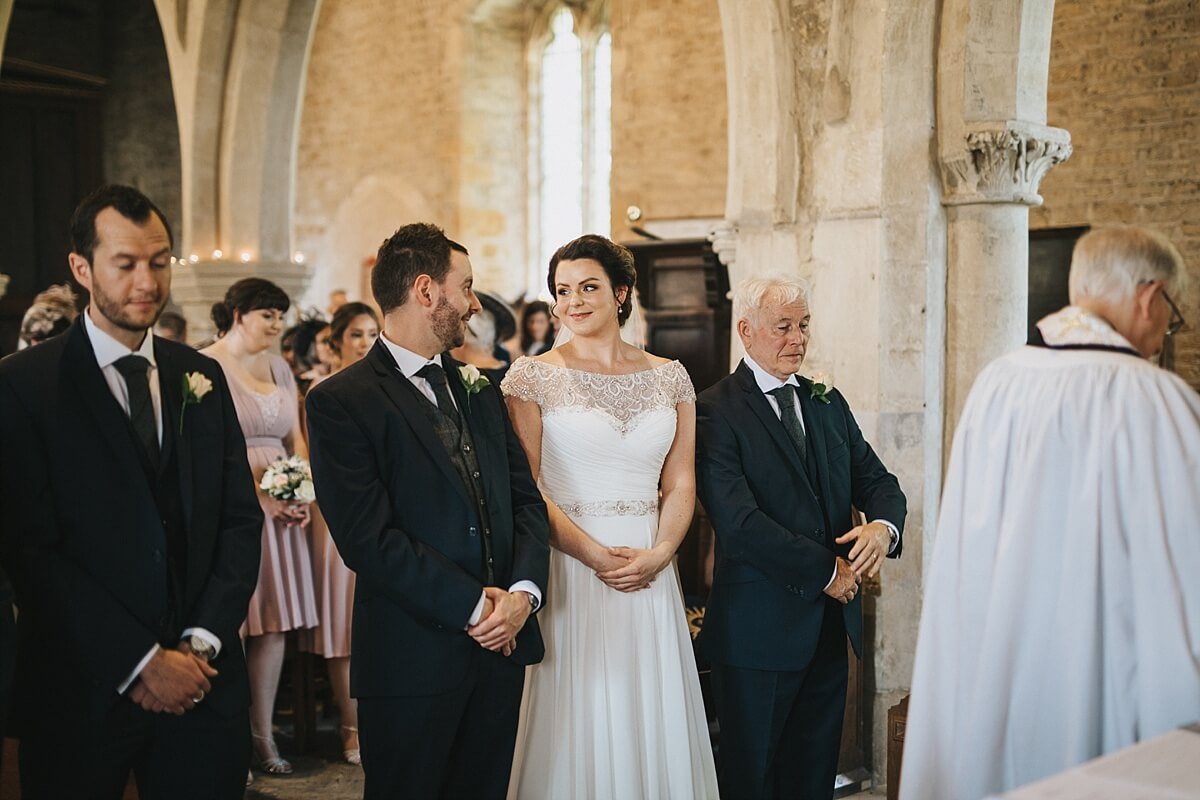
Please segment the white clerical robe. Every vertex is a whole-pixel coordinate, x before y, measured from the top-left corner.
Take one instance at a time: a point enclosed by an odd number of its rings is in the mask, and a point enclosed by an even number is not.
[[[925,593],[915,664],[901,780],[901,800],[974,800],[1033,781],[1200,718],[1200,396],[1175,375],[1120,349],[1130,345],[1101,319],[1070,306],[1038,324],[1049,344],[1119,350],[1023,348],[988,365],[974,385],[956,430]]]

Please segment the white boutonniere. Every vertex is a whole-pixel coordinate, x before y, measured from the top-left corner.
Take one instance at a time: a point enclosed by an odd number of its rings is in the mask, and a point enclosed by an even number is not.
[[[180,436],[183,433],[185,411],[189,405],[197,405],[213,388],[213,382],[201,372],[190,372],[183,376],[182,389],[183,399],[180,412]]]
[[[470,400],[471,396],[479,393],[485,387],[491,384],[490,380],[487,376],[482,374],[476,366],[467,364],[459,367],[458,370],[459,376],[467,395],[468,407],[468,413],[470,409]]]
[[[834,388],[832,376],[824,372],[816,372],[808,379],[810,383],[810,398],[821,402],[827,404],[831,402],[827,394]]]

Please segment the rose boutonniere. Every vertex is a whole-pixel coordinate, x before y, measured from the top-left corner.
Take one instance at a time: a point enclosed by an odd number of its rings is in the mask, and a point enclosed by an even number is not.
[[[810,383],[810,398],[821,402],[827,404],[831,402],[827,394],[834,388],[832,376],[824,372],[817,372],[808,379]]]
[[[189,405],[197,405],[213,388],[213,382],[201,372],[190,372],[183,375],[182,388],[183,398],[180,413],[180,436],[183,433],[185,411]]]
[[[467,364],[459,367],[458,372],[467,395],[468,407],[468,412],[470,409],[470,400],[471,396],[479,393],[485,387],[491,384],[490,378],[482,374],[476,366]]]

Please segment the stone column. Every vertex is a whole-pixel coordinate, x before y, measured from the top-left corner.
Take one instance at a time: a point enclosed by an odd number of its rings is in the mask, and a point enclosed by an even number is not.
[[[172,300],[180,306],[188,324],[189,338],[192,342],[201,342],[216,333],[210,315],[212,304],[221,299],[230,285],[246,277],[262,277],[278,285],[291,298],[293,310],[297,306],[309,282],[309,270],[303,263],[224,260],[189,261],[184,259],[175,265],[172,280]]]
[[[1068,158],[1072,151],[1068,131],[1037,124],[1013,120],[969,125],[959,147],[940,156],[947,219],[946,414],[944,453],[947,457],[957,420],[976,376],[986,364],[1023,343],[1026,338],[1028,301],[1028,208],[1043,203],[1037,187],[1050,168]]]

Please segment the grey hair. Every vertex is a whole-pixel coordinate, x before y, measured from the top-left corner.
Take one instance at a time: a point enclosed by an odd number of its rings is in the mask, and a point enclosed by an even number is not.
[[[471,317],[468,323],[468,335],[476,346],[489,353],[495,348],[497,329],[494,316],[485,309]]]
[[[1130,226],[1100,228],[1089,232],[1076,243],[1072,256],[1069,278],[1069,295],[1072,305],[1085,298],[1104,299],[1118,304],[1133,298],[1139,284],[1159,280],[1167,290],[1178,296],[1186,286],[1187,275],[1183,259],[1176,247],[1162,234],[1149,229]]]
[[[756,326],[760,323],[758,311],[766,304],[790,305],[800,301],[809,306],[809,283],[802,278],[777,274],[743,280],[736,288],[733,297],[733,318],[735,323],[744,320]]]

